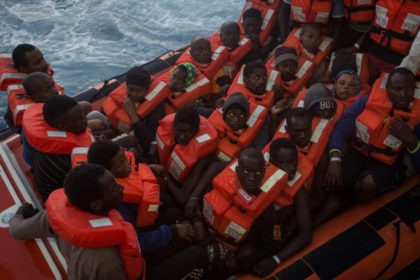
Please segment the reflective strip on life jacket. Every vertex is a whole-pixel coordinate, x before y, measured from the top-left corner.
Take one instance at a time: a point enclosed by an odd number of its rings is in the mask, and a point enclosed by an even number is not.
[[[315,23],[326,24],[328,21],[330,16],[331,10],[332,5],[331,0],[313,0],[309,1],[305,0],[292,0],[290,4],[291,11],[290,16],[291,20],[300,23]]]

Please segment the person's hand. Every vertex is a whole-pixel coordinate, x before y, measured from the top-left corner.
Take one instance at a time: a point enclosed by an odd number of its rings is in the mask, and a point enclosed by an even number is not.
[[[185,214],[187,218],[191,218],[193,217],[195,213],[199,211],[199,205],[200,207],[199,199],[195,197],[190,197],[187,201],[185,207]]]
[[[338,191],[342,189],[343,187],[342,169],[341,162],[339,161],[330,161],[327,170],[324,181],[324,185],[326,190],[329,191]]]
[[[160,177],[165,179],[166,181],[167,176],[167,172],[164,166],[157,164],[149,164],[148,166],[154,174],[156,177]]]
[[[268,275],[275,270],[275,269],[278,265],[276,261],[273,258],[269,257],[271,258],[267,258],[261,261],[252,267],[252,274],[260,278],[264,277]]]
[[[282,100],[278,100],[272,107],[271,110],[271,114],[273,115],[277,115],[283,112],[289,108],[288,100],[286,99],[280,99]]]
[[[181,239],[186,240],[191,242],[194,241],[195,237],[195,230],[193,226],[191,224],[187,223],[179,223],[181,224],[176,224],[177,231],[178,233],[178,237]]]
[[[414,148],[417,144],[417,140],[418,141],[416,137],[413,133],[411,129],[404,121],[399,118],[392,118],[388,124],[388,128],[391,134],[392,135],[400,140],[410,148]]]
[[[29,218],[33,216],[37,213],[39,212],[39,210],[34,208],[33,208],[32,204],[28,203],[25,203],[21,205],[16,212],[16,215],[22,215],[25,219]]]
[[[126,112],[130,118],[133,124],[139,120],[139,118],[136,112],[136,108],[134,103],[131,99],[127,98],[123,103],[123,107]]]
[[[218,98],[220,99],[216,100],[215,105],[215,107],[219,107],[219,108],[223,106],[225,102],[226,101],[222,98]]]

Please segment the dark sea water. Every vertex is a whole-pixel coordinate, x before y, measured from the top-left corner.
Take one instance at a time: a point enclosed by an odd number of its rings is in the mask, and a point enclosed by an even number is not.
[[[138,0],[37,0],[0,0],[0,53],[10,53],[17,44],[28,43],[36,45],[43,53],[55,72],[55,80],[65,88],[66,94],[73,95],[107,78],[124,72],[132,66],[142,64],[169,50],[186,45],[195,35],[210,35],[226,20],[237,20],[244,4],[244,0],[216,0],[212,1],[198,0],[156,0],[152,1]],[[5,92],[0,92],[0,113],[2,117],[6,108]],[[5,127],[4,120],[0,119],[0,129]]]

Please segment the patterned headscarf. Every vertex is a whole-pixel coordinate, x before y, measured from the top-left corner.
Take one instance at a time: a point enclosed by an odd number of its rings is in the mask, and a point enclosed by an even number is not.
[[[191,85],[194,81],[197,75],[194,65],[190,63],[180,63],[180,64],[173,68],[172,72],[171,73],[171,79],[172,77],[174,72],[181,64],[186,70],[186,77],[184,89]]]

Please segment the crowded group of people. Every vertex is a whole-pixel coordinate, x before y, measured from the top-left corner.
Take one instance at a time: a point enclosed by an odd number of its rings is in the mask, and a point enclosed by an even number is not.
[[[285,260],[310,244],[314,228],[355,203],[364,202],[395,188],[420,167],[420,93],[417,84],[420,69],[419,40],[420,6],[417,0],[325,1],[271,0],[248,0],[238,21],[225,21],[212,36],[197,35],[171,68],[159,73],[150,73],[140,65],[129,69],[123,82],[98,104],[79,102],[64,94],[64,89],[56,83],[50,66],[39,49],[29,44],[18,45],[10,58],[1,58],[13,67],[3,67],[0,88],[8,91],[9,107],[6,117],[10,127],[21,134],[24,159],[31,168],[36,188],[46,209],[35,209],[29,204],[22,205],[10,222],[11,237],[21,239],[54,236],[67,262],[70,279],[201,279],[225,279],[234,274],[250,273],[258,277],[267,277]]]

